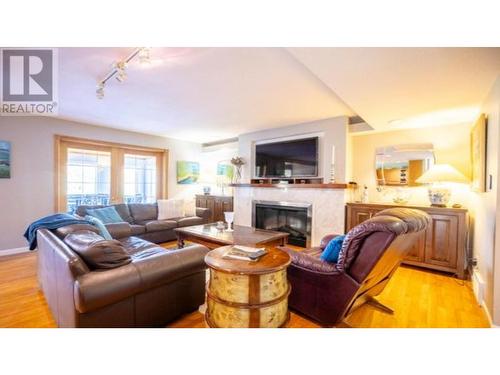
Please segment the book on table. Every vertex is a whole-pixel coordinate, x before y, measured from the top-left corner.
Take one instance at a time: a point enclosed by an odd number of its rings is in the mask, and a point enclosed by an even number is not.
[[[224,253],[223,258],[232,259],[256,261],[268,252],[263,248],[257,248],[245,246],[238,245],[234,245]]]

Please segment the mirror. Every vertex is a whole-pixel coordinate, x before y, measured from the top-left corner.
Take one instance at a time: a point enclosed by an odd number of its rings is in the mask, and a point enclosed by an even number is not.
[[[418,178],[434,164],[435,160],[433,145],[429,143],[423,144],[407,144],[382,147],[376,149],[375,162],[377,185],[381,186],[420,186],[421,184],[414,182]]]

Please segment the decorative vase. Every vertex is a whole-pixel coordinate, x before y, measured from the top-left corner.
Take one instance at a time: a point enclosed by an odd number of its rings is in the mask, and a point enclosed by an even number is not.
[[[431,206],[442,207],[446,207],[450,199],[451,195],[451,191],[449,188],[437,185],[438,186],[433,186],[428,188],[428,196],[431,203]]]
[[[234,179],[233,183],[237,184],[240,183],[242,176],[241,169],[241,165],[235,167],[235,172]]]

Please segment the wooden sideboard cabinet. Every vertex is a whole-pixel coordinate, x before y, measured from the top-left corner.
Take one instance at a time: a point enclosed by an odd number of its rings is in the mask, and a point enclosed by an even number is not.
[[[426,268],[449,272],[456,274],[458,278],[463,279],[466,277],[466,246],[468,223],[467,209],[446,208],[423,206],[402,206],[386,204],[347,203],[346,208],[346,232],[358,224],[370,218],[376,213],[387,208],[398,207],[415,208],[426,212],[431,216],[432,222],[425,232],[420,237],[407,256],[403,263]]]
[[[206,208],[210,208],[211,212],[209,222],[224,221],[224,212],[229,211],[229,212],[233,211],[233,197],[231,196],[200,195],[196,195],[196,207]]]

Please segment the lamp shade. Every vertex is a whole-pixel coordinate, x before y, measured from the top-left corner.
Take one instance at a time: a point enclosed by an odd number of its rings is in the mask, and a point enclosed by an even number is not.
[[[468,183],[469,181],[463,174],[458,171],[453,167],[447,164],[435,164],[430,168],[415,181],[418,183],[441,183],[445,182],[464,183]]]

